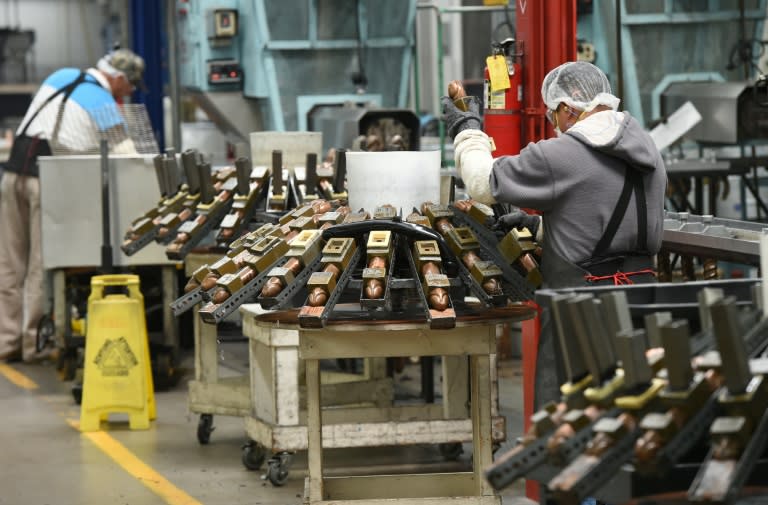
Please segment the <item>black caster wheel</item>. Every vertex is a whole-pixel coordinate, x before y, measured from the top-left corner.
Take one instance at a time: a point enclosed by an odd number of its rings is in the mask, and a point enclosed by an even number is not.
[[[291,454],[287,453],[284,453],[273,457],[268,461],[267,467],[266,480],[267,478],[274,487],[282,487],[287,481],[289,473],[289,469]]]
[[[209,443],[211,434],[214,430],[213,423],[213,414],[201,414],[199,420],[197,431],[197,436],[198,440],[201,445],[205,445]]]
[[[439,448],[440,452],[446,460],[457,460],[463,453],[463,445],[460,443],[440,443]]]
[[[83,387],[82,383],[73,383],[71,390],[74,400],[77,405],[81,405],[82,401]]]
[[[60,350],[56,365],[58,378],[62,381],[69,381],[75,379],[78,365],[78,357],[76,348],[64,348]]]
[[[53,344],[53,340],[55,333],[55,327],[53,319],[50,315],[46,314],[40,320],[37,327],[36,350],[39,353],[48,346]]]
[[[251,441],[242,447],[242,453],[241,460],[246,469],[252,471],[256,471],[260,469],[266,458],[266,452],[264,447],[254,441]]]
[[[153,377],[154,387],[156,391],[166,391],[175,385],[176,379],[176,372],[171,353],[163,351],[156,354],[153,365]]]

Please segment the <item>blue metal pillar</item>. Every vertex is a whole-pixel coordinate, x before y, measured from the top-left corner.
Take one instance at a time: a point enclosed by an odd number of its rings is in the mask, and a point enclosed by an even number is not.
[[[129,0],[131,38],[131,49],[144,58],[146,66],[144,77],[147,93],[138,89],[134,95],[135,103],[145,103],[154,133],[161,151],[165,148],[163,113],[163,101],[164,89],[167,82],[167,68],[168,42],[165,33],[165,1],[151,0]]]

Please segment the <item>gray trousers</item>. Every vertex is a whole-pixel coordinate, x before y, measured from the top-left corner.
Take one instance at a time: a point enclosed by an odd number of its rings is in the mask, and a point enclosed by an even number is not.
[[[34,357],[38,323],[43,313],[43,273],[41,247],[40,185],[37,177],[20,176],[14,172],[4,171],[0,184],[0,256],[0,354],[21,349],[23,359],[29,359]]]

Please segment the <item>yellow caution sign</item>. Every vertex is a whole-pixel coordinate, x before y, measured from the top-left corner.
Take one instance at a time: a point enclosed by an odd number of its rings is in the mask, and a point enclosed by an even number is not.
[[[85,358],[80,423],[80,431],[98,431],[102,420],[107,421],[110,413],[128,413],[130,429],[148,429],[151,420],[156,418],[156,413],[143,299],[139,287],[139,277],[135,275],[102,275],[91,278],[91,293],[88,300],[88,321],[85,340]]]

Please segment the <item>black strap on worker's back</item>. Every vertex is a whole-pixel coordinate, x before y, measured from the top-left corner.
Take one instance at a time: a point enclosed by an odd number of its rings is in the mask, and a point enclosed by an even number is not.
[[[85,72],[81,71],[77,78],[75,80],[54,92],[42,103],[30,118],[21,131],[18,136],[22,136],[25,135],[28,128],[41,111],[51,102],[60,95],[64,94],[64,98],[61,103],[64,104],[79,85],[84,82],[89,82],[98,85],[98,82],[90,81],[86,81],[86,76],[89,75]]]
[[[615,236],[622,221],[626,214],[630,199],[634,192],[635,197],[638,229],[636,251],[647,251],[647,206],[642,173],[627,165],[624,183],[621,194],[604,233],[595,247],[592,257],[597,258],[604,256]]]
[[[83,83],[89,83],[101,87],[100,83],[95,80],[86,80],[87,73],[81,71],[76,79],[50,94],[31,116],[19,133],[14,139],[5,169],[10,172],[14,172],[20,175],[38,177],[37,157],[52,155],[50,144],[56,142],[64,114],[66,103],[76,88]],[[56,118],[53,131],[49,139],[44,139],[37,136],[31,137],[26,134],[29,127],[43,109],[50,104],[53,100],[63,94]]]

